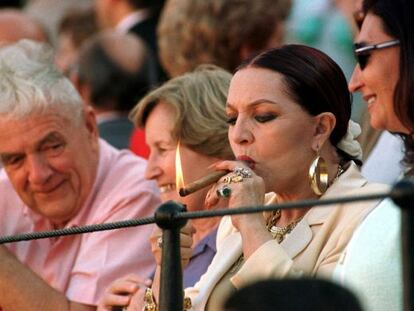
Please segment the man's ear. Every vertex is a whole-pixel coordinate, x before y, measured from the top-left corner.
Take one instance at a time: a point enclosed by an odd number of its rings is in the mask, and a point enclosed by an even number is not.
[[[88,105],[85,105],[84,110],[84,120],[86,128],[88,132],[88,133],[92,139],[97,139],[99,135],[97,125],[95,112],[94,112],[93,108]]]
[[[324,144],[329,138],[336,124],[336,118],[333,113],[329,112],[324,112],[314,117],[315,121],[315,125],[313,137],[312,148],[314,151],[318,151]]]

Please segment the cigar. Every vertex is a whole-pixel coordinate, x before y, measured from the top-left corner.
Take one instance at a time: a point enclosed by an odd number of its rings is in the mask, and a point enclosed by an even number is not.
[[[216,171],[209,174],[179,189],[179,193],[181,197],[183,197],[193,193],[218,181],[220,178],[229,173],[229,171],[225,170],[219,170],[221,171]]]

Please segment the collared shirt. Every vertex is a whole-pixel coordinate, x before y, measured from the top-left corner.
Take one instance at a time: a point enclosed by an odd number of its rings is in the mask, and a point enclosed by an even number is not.
[[[217,228],[214,230],[201,240],[200,240],[194,248],[189,263],[184,270],[183,277],[183,282],[184,288],[190,287],[194,285],[206,271],[216,253],[216,244]]]
[[[216,244],[217,228],[214,230],[201,240],[200,240],[194,248],[188,264],[185,268],[183,272],[183,287],[185,288],[194,286],[194,285],[206,271],[216,253]],[[155,274],[155,269],[151,275],[151,279],[153,279]]]
[[[130,273],[137,273],[143,277],[147,277],[153,269],[155,265],[148,240],[153,227],[149,225],[77,235],[7,244],[8,249],[22,262],[29,267],[50,285],[66,295],[70,300],[96,306],[106,287],[115,279]],[[146,161],[127,151],[118,151],[100,139],[100,154],[97,175],[93,188],[86,202],[79,212],[65,227],[74,227],[84,225],[110,222],[153,215],[155,208],[160,204],[159,193],[154,182],[143,179]],[[48,220],[25,206],[14,190],[5,172],[0,170],[0,235],[7,235],[36,231],[52,230],[53,226]]]
[[[123,34],[126,34],[134,25],[139,23],[146,19],[149,15],[149,11],[146,9],[142,9],[135,11],[125,17],[116,25],[115,29],[119,32]]]

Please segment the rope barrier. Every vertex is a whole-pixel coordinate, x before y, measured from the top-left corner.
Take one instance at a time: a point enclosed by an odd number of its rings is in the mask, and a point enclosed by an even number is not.
[[[267,211],[273,211],[277,209],[287,209],[302,208],[314,206],[323,206],[341,203],[349,203],[359,201],[366,201],[386,198],[390,196],[392,192],[383,192],[374,194],[355,196],[343,197],[333,199],[313,200],[305,200],[272,205],[258,206],[250,206],[237,208],[212,210],[189,212],[181,212],[174,215],[174,219],[192,219],[212,217],[218,217],[230,215],[250,214]],[[48,231],[23,233],[21,234],[0,237],[0,244],[56,237],[79,234],[118,229],[156,223],[154,217],[133,219],[109,223],[87,225]]]
[[[55,230],[50,231],[34,232],[24,233],[15,235],[7,236],[0,237],[0,244],[38,239],[42,239],[47,238],[64,236],[78,234],[89,233],[99,231],[111,230],[124,228],[143,225],[155,223],[155,217],[147,217],[149,218],[133,219],[116,222],[99,224],[95,224],[76,227],[66,228]]]

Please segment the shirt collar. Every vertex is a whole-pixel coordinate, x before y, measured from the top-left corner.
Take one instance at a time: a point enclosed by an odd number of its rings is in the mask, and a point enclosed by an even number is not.
[[[127,116],[126,114],[123,114],[117,111],[106,111],[108,112],[97,113],[96,116],[96,120],[98,125],[107,121],[110,121],[119,119],[120,117]]]
[[[141,9],[136,11],[135,11],[125,17],[116,25],[115,29],[119,32],[125,34],[136,24],[141,22],[147,18],[149,14],[149,10],[147,9]]]
[[[204,251],[207,246],[215,252],[216,252],[216,241],[217,231],[218,229],[216,228],[210,233],[197,243],[193,250],[192,257],[196,256]]]

